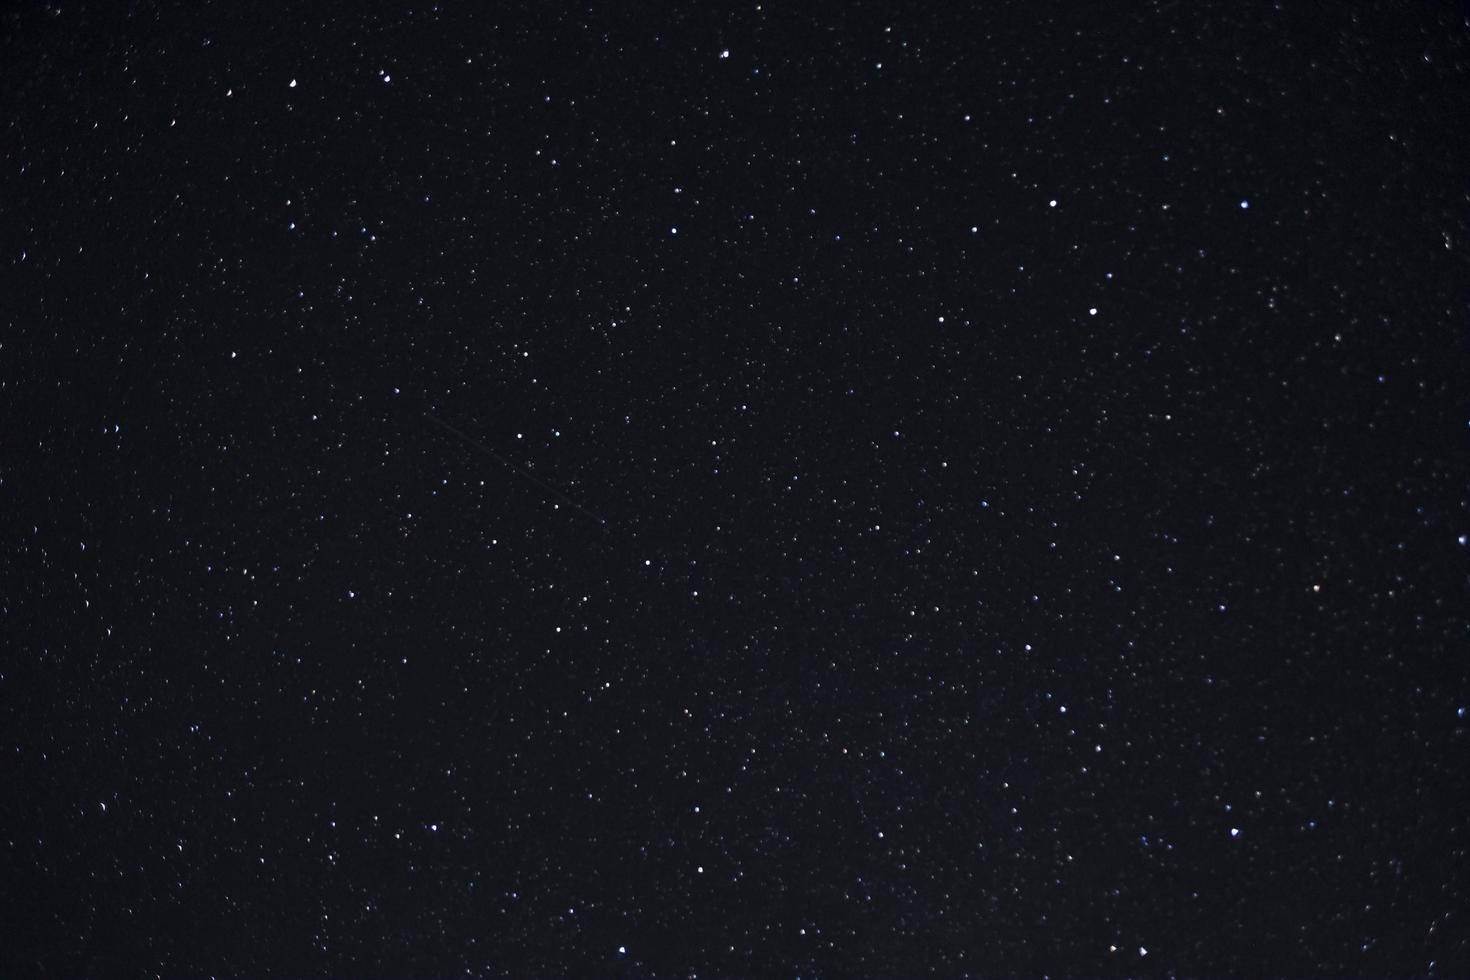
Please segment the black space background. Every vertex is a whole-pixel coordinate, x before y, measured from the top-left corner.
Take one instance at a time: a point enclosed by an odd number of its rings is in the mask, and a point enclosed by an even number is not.
[[[0,54],[0,966],[6,976],[515,975],[1470,974],[1466,353],[1470,44],[1460,3],[1006,3],[953,6],[668,5],[11,4]]]

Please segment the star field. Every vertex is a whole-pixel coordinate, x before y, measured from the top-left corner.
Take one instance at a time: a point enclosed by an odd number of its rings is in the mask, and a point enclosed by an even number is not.
[[[1470,971],[1467,497],[1465,100],[1470,94],[1468,26],[1452,4],[1073,5],[619,8],[61,3],[9,9],[0,46],[0,419],[0,757],[0,973],[18,976],[525,976],[1464,975]]]

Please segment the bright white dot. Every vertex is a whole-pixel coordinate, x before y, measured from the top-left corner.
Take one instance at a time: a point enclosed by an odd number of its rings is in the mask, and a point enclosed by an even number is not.
[[[391,83],[392,79],[392,76],[388,74],[384,74],[382,79],[385,84]]]
[[[1090,307],[1088,310],[1089,315],[1096,316],[1098,311],[1096,307]]]
[[[978,233],[978,226],[971,226],[970,230],[972,234]]]
[[[1145,947],[1141,946],[1139,948],[1139,956],[1148,956],[1148,951]]]
[[[704,873],[704,869],[703,866],[698,866],[697,869],[697,873],[701,873],[700,874]]]
[[[1464,718],[1466,715],[1466,707],[1459,707],[1457,710],[1457,717]]]
[[[619,946],[617,951],[619,955],[626,955],[627,951],[625,946]]]
[[[1067,714],[1067,707],[1063,704],[1059,709],[1060,713]]]
[[[437,824],[431,824],[430,827],[431,832],[437,832],[438,828]]]
[[[727,49],[723,49],[719,54],[720,59],[725,60],[730,57],[730,51]]]
[[[289,83],[289,88],[293,89],[297,87],[297,80],[293,79]]]
[[[355,598],[355,591],[348,590],[347,594],[348,598]]]
[[[1466,546],[1470,539],[1470,538],[1463,534],[1458,536],[1457,543],[1462,546]]]
[[[1231,827],[1229,833],[1232,838],[1236,838],[1240,836],[1241,831],[1237,828]]]
[[[1239,205],[1240,209],[1249,209],[1249,200],[1240,200]]]
[[[678,235],[678,227],[671,227],[670,232],[671,235]]]
[[[1054,199],[1049,201],[1049,207],[1055,208],[1058,202]]]

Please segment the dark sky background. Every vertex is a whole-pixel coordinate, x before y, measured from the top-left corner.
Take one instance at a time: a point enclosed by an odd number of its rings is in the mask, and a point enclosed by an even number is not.
[[[708,6],[14,3],[4,14],[0,72],[0,964],[6,976],[812,976],[1024,973],[1470,975],[1470,597],[1467,569],[1470,32],[1457,2],[1066,4],[1044,0],[894,11],[889,4]]]

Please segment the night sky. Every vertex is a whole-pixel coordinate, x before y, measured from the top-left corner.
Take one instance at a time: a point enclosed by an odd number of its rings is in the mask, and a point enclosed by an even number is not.
[[[649,5],[10,4],[0,31],[0,969],[5,976],[339,976],[1470,975],[1470,640],[1467,329],[1470,306],[1470,34],[1461,3],[1034,2],[957,5]]]

